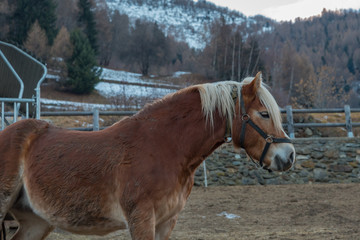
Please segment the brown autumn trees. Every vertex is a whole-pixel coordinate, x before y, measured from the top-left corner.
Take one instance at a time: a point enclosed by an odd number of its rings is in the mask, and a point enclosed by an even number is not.
[[[146,22],[136,25],[135,21],[117,11],[109,11],[104,0],[90,0],[91,4],[98,3],[91,9],[96,24],[97,64],[101,66],[140,72],[144,74],[170,74],[175,71],[187,71],[204,75],[209,81],[222,80],[238,80],[262,70],[265,82],[270,85],[280,105],[290,104],[307,107],[332,106],[339,106],[349,101],[354,106],[360,106],[356,87],[360,78],[360,12],[353,10],[331,11],[324,10],[321,15],[305,19],[297,19],[293,22],[277,23],[260,15],[237,25],[228,23],[225,17],[207,22],[203,33],[205,45],[205,49],[192,49],[184,42],[179,42],[172,35],[166,35],[161,24]],[[86,26],[78,24],[80,7],[78,0],[53,0],[56,4],[56,26],[58,33],[50,43],[43,34],[44,28],[34,21],[30,27],[23,44],[47,62],[49,69],[60,75],[63,80],[67,79],[66,66],[62,61],[70,58],[73,47],[69,42],[69,34],[79,27],[84,30]],[[0,36],[2,40],[8,39],[13,23],[10,19],[16,11],[16,1],[4,0],[0,2]],[[195,12],[196,8],[207,10],[209,14],[216,9],[215,5],[202,1],[196,3],[185,0],[177,0],[172,3],[186,11]],[[134,4],[149,4],[153,7],[174,7],[167,1],[144,1],[134,1]],[[242,15],[221,8],[221,13],[230,17]],[[321,90],[322,95],[316,95],[315,89]]]

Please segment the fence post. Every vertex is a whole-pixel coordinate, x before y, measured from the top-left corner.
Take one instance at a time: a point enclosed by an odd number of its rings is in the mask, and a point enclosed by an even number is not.
[[[4,130],[5,126],[5,112],[4,108],[5,106],[4,102],[1,102],[1,109],[2,107],[1,112],[1,130]]]
[[[99,111],[96,107],[93,111],[93,131],[98,131],[99,129]]]
[[[286,108],[287,125],[287,126],[290,138],[294,139],[295,137],[294,130],[293,115],[292,111],[292,107],[291,105],[287,105]]]
[[[15,101],[13,107],[14,108],[13,119],[13,123],[17,122],[18,112],[18,103],[17,105]]]
[[[352,130],[352,126],[351,115],[350,107],[349,105],[345,105],[344,107],[346,123],[347,136],[350,137],[354,137]]]
[[[207,174],[206,170],[207,172],[206,167],[206,160],[204,160],[203,163],[204,177],[204,186],[207,187],[208,186],[207,179]]]

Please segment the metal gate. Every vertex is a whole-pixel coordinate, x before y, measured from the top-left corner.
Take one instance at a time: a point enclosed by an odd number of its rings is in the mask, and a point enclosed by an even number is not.
[[[1,129],[5,129],[5,126],[17,121],[20,118],[25,118],[34,117],[38,119],[40,118],[40,85],[44,80],[47,73],[47,67],[29,54],[14,45],[1,41],[0,42],[0,85],[1,121]]]

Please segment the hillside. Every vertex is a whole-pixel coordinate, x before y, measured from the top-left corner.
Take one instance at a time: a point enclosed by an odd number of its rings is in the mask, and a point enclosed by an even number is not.
[[[271,30],[271,19],[261,18],[248,18],[239,12],[227,10],[227,8],[219,7],[210,2],[202,1],[195,2],[191,0],[174,0],[154,1],[112,0],[105,0],[110,11],[118,10],[120,13],[128,15],[132,23],[137,19],[142,19],[150,22],[154,22],[158,23],[166,34],[174,36],[176,40],[187,42],[191,48],[202,49],[209,43],[210,37],[210,27],[213,22],[223,16],[227,24],[238,26],[243,26],[243,30],[242,34],[245,36],[252,32],[257,32],[261,35],[261,32]],[[103,0],[98,0],[98,3]]]

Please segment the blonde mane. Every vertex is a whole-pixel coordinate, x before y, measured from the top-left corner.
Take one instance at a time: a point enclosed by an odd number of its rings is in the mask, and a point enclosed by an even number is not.
[[[221,115],[227,118],[229,122],[230,126],[232,126],[232,121],[235,111],[235,103],[232,97],[232,90],[235,85],[237,87],[237,91],[238,100],[241,93],[241,87],[248,84],[254,79],[250,77],[249,78],[245,78],[242,82],[228,81],[204,84],[195,86],[198,88],[200,94],[203,112],[208,122],[210,122],[210,126],[213,127],[213,114],[216,109],[218,109]],[[268,111],[270,116],[277,131],[282,132],[283,130],[282,125],[282,121],[279,108],[274,98],[268,90],[266,85],[262,83],[260,88],[258,89],[257,94],[261,102]]]

